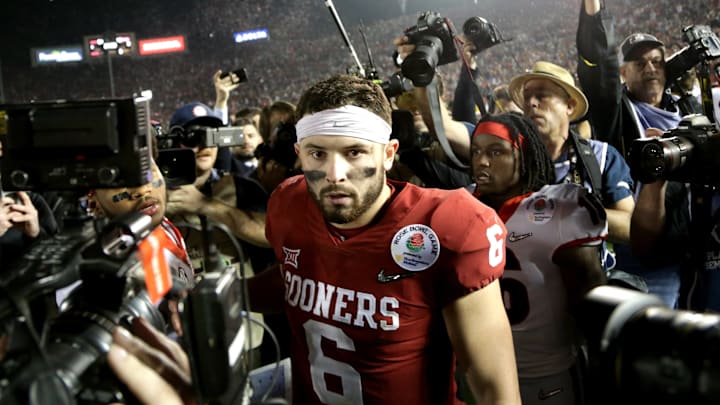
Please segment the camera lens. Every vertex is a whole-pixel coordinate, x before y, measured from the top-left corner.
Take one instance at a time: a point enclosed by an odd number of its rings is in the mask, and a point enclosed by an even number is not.
[[[439,38],[430,36],[423,36],[416,43],[416,50],[404,60],[401,66],[401,70],[403,75],[411,80],[415,86],[424,87],[431,83],[439,60],[443,52],[443,46],[442,42]]]
[[[473,42],[479,42],[479,40],[486,40],[490,37],[487,32],[487,22],[483,18],[479,17],[472,17],[465,22],[463,27],[463,31],[465,35],[473,40]]]
[[[658,143],[652,142],[644,146],[641,150],[641,154],[644,158],[640,162],[642,172],[656,177],[661,175],[665,169],[666,164],[664,151],[662,145]]]

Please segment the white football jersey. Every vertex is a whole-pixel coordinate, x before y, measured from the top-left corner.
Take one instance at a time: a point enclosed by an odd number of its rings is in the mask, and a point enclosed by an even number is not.
[[[553,255],[559,249],[572,246],[600,245],[607,234],[607,222],[603,213],[596,211],[602,208],[590,203],[585,189],[575,184],[560,184],[546,186],[521,200],[514,208],[507,206],[500,211],[506,219],[507,237],[507,253],[506,266],[501,283],[506,310],[511,323],[520,378],[541,377],[566,370],[572,365],[575,355],[573,325],[568,312],[565,288],[560,270],[553,262]]]

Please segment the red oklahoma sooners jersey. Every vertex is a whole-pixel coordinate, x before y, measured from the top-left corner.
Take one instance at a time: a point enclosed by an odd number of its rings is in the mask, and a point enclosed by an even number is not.
[[[486,285],[501,276],[504,265],[505,227],[492,209],[480,203],[465,190],[450,191],[419,188],[410,184],[392,182],[396,190],[394,198],[377,222],[344,241],[331,232],[319,209],[310,197],[305,179],[299,176],[288,180],[276,189],[270,199],[267,214],[267,236],[282,266],[285,283],[286,310],[292,331],[292,371],[294,404],[383,404],[396,403],[419,404],[455,404],[454,358],[441,313],[445,305]]]

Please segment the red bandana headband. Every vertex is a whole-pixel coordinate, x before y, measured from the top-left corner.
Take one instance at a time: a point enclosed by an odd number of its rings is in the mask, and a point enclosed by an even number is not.
[[[485,121],[478,124],[475,129],[473,133],[473,138],[479,134],[483,134],[495,136],[499,138],[507,141],[512,144],[515,148],[519,149],[524,146],[524,136],[520,133],[518,133],[518,144],[511,138],[510,130],[504,125],[496,122],[490,121]]]

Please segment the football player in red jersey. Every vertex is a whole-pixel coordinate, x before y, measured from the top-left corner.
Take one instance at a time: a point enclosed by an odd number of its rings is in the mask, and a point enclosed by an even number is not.
[[[523,404],[551,404],[569,405],[582,403],[575,365],[577,348],[571,316],[583,295],[593,287],[604,283],[605,277],[599,258],[599,249],[603,239],[607,237],[607,222],[601,202],[578,184],[553,184],[555,177],[553,165],[532,122],[518,114],[506,113],[483,118],[474,129],[472,141],[472,172],[475,183],[473,192],[479,199],[497,210],[507,229],[507,261],[501,284],[505,305],[512,328]]]
[[[493,210],[474,199],[467,191],[425,189],[385,178],[398,150],[398,141],[390,139],[390,106],[380,87],[362,78],[340,75],[315,84],[306,91],[298,104],[297,151],[305,175],[288,179],[275,190],[269,201],[266,232],[281,264],[280,274],[284,283],[282,301],[292,329],[292,383],[294,403],[309,404],[456,404],[455,365],[466,377],[474,395],[486,404],[519,404],[519,393],[510,327],[501,299],[499,281],[505,261],[505,228]],[[268,287],[260,288],[255,279],[250,291],[262,291],[269,306]]]

